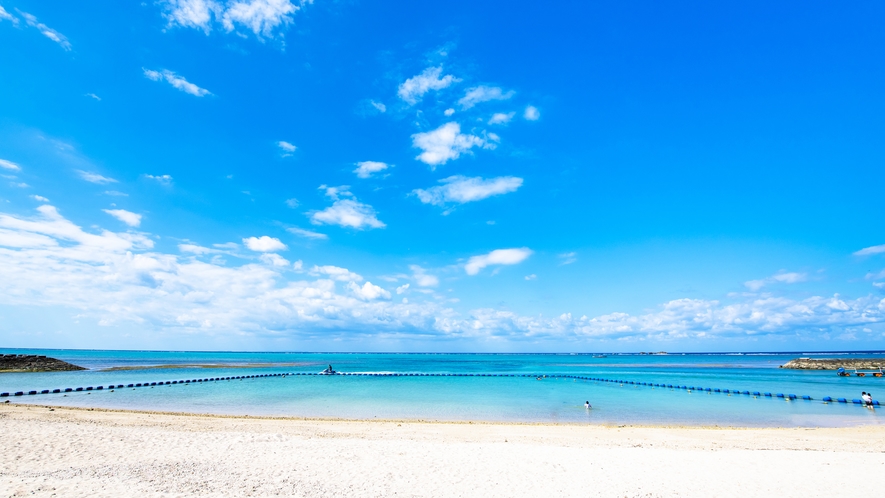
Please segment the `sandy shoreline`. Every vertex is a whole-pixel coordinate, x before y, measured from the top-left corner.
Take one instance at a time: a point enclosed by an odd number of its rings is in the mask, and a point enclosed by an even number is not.
[[[885,427],[871,426],[834,429],[744,429],[441,422],[315,420],[135,412],[1,404],[0,412],[4,451],[0,452],[0,496],[454,496],[821,496],[851,489],[885,486]]]

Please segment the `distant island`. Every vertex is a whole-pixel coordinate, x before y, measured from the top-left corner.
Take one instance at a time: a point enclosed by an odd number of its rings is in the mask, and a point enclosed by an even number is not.
[[[85,368],[57,359],[45,356],[8,354],[6,355],[0,355],[0,373],[35,372],[69,371],[86,370]]]
[[[865,370],[876,370],[881,367],[885,367],[885,359],[881,358],[853,359],[824,359],[799,358],[790,361],[779,367],[786,369],[817,370],[835,370],[842,368],[850,370],[854,369]]]

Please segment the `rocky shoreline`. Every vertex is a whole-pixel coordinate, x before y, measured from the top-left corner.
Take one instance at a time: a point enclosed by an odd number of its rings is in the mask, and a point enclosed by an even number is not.
[[[876,370],[881,367],[885,367],[885,359],[880,358],[864,359],[824,359],[799,358],[790,361],[779,367],[787,369],[814,370],[835,370],[842,368],[849,370],[857,369],[860,370]]]
[[[86,370],[85,368],[57,359],[45,356],[31,355],[21,355],[10,354],[6,355],[0,355],[0,373],[29,372],[77,371],[78,370]]]

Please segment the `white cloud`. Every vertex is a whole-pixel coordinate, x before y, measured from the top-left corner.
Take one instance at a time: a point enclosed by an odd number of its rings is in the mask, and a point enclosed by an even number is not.
[[[536,107],[532,106],[527,106],[525,110],[523,115],[524,119],[531,121],[537,121],[540,117],[540,112]]]
[[[344,199],[333,202],[333,205],[321,211],[312,212],[311,219],[312,223],[317,224],[323,224],[336,225],[358,229],[363,229],[364,227],[379,228],[383,228],[387,225],[377,219],[375,211],[370,205],[364,204],[352,199]]]
[[[444,185],[435,186],[427,189],[417,189],[412,191],[423,203],[441,206],[451,203],[464,203],[482,200],[492,196],[504,194],[516,191],[523,184],[523,179],[516,177],[499,177],[488,179],[477,177],[452,176],[438,181]]]
[[[0,213],[0,228],[5,228],[23,234],[38,234],[47,236],[60,241],[70,242],[85,248],[100,248],[112,251],[125,251],[138,249],[149,249],[153,247],[153,241],[139,234],[115,233],[104,231],[99,235],[87,233],[60,215],[56,207],[49,205],[42,205],[35,210],[41,215],[36,219],[18,218],[13,216]]]
[[[222,251],[201,246],[194,244],[187,243],[183,243],[178,245],[179,250],[182,252],[195,254],[199,255],[212,254],[216,254]]]
[[[116,179],[105,177],[99,174],[85,171],[81,170],[76,170],[77,174],[84,180],[88,182],[98,184],[102,184],[117,183]]]
[[[524,277],[525,280],[528,281],[536,280],[537,279],[537,275],[535,274],[531,274]]]
[[[385,113],[387,109],[386,108],[385,104],[371,100],[369,104],[381,113]]]
[[[31,198],[37,201],[46,203],[50,202],[49,199],[39,195],[31,195]]]
[[[380,298],[387,299],[391,298],[390,292],[378,286],[374,285],[367,281],[362,287],[353,282],[348,283],[348,287],[354,295],[360,299],[367,301],[375,300]]]
[[[672,341],[681,339],[700,340],[721,337],[734,337],[743,338],[787,333],[792,337],[827,339],[833,334],[842,334],[846,328],[881,324],[885,319],[885,299],[870,297],[847,301],[836,296],[832,298],[816,296],[799,301],[774,297],[724,304],[714,300],[676,299],[660,305],[657,310],[640,315],[632,315],[625,313],[612,313],[591,318],[586,316],[575,318],[569,313],[550,319],[533,319],[510,312],[487,309],[472,311],[472,318],[477,329],[495,331],[500,334],[502,330],[522,331],[529,337],[566,334],[578,340],[605,339]]]
[[[210,0],[165,0],[163,4],[166,11],[165,16],[170,25],[177,24],[183,27],[188,27],[199,28],[208,32],[212,18],[214,12],[216,16],[221,9],[220,3]]]
[[[373,173],[379,172],[389,168],[390,166],[384,162],[370,161],[364,161],[356,163],[357,167],[353,172],[360,178],[365,179],[371,177]]]
[[[444,111],[444,115],[448,117],[453,115],[455,113],[455,109],[451,108],[449,108]]]
[[[334,201],[332,206],[320,211],[314,211],[310,213],[312,224],[320,224],[337,225],[361,230],[365,227],[374,228],[384,228],[386,225],[378,219],[372,206],[358,202],[354,196],[349,191],[347,186],[329,187],[323,185],[319,188],[326,190],[326,195]]]
[[[488,122],[489,125],[502,124],[506,124],[511,121],[515,114],[513,111],[509,113],[496,113],[492,115]]]
[[[0,228],[0,253],[3,247],[28,248],[45,248],[59,245],[56,239],[44,235]]]
[[[144,177],[151,180],[155,181],[161,184],[167,186],[172,184],[173,178],[169,175],[155,175],[145,174]]]
[[[328,236],[325,234],[313,231],[303,229],[296,227],[290,227],[285,229],[292,234],[310,239],[321,240],[327,240]]]
[[[773,281],[791,284],[796,283],[803,282],[807,280],[807,275],[804,273],[789,272],[791,273],[780,273],[770,277]]]
[[[419,287],[434,287],[438,285],[439,281],[438,277],[426,273],[425,269],[417,265],[410,265],[409,268],[413,273],[412,277]]]
[[[885,253],[885,244],[881,244],[883,245],[870,246],[857,251],[852,254],[858,256],[865,256],[877,254]]]
[[[267,236],[261,236],[259,237],[251,237],[242,239],[244,245],[250,250],[258,252],[273,252],[287,250],[287,246],[278,239]]]
[[[396,290],[396,294],[401,294],[405,292],[405,291],[409,289],[410,285],[411,284],[407,283],[405,284],[397,287]]]
[[[520,263],[529,257],[533,252],[527,248],[512,248],[510,249],[502,249],[494,250],[487,254],[475,256],[470,258],[464,267],[465,271],[468,275],[475,275],[488,266],[493,265],[514,265]]]
[[[340,186],[336,187],[330,187],[324,184],[318,187],[319,190],[325,190],[325,195],[329,197],[334,200],[337,200],[341,197],[353,197],[353,194],[349,190],[349,186],[345,185]]]
[[[295,198],[291,198],[284,201],[286,205],[290,208],[294,209],[300,205],[299,201]]]
[[[744,285],[748,288],[753,291],[757,291],[766,285],[767,281],[763,279],[761,280],[755,280],[747,281]]]
[[[222,24],[228,32],[233,31],[237,25],[242,25],[252,30],[254,34],[266,37],[273,37],[273,31],[280,26],[286,26],[292,23],[292,15],[302,8],[305,2],[310,4],[310,0],[296,5],[288,0],[246,0],[228,2],[226,9],[222,16]]]
[[[440,77],[442,73],[442,66],[426,68],[421,74],[408,79],[399,86],[398,91],[398,96],[403,100],[411,105],[416,104],[429,90],[441,90],[461,80],[451,75],[447,75]]]
[[[138,227],[141,223],[142,215],[137,214],[126,210],[120,209],[104,209],[103,211],[108,214],[116,218],[120,221],[130,226],[134,227]]]
[[[880,279],[885,278],[885,269],[884,269],[877,273],[872,273],[872,272],[865,275],[865,279],[870,280],[876,280]]]
[[[0,159],[0,168],[9,170],[14,171],[20,171],[21,167],[17,164],[11,161],[6,160],[4,159]]]
[[[9,185],[13,187],[20,188],[27,188],[30,186],[26,183],[22,182],[10,182]]]
[[[284,151],[283,157],[287,157],[292,155],[298,148],[294,145],[285,141],[278,141],[277,146]]]
[[[331,265],[319,266],[316,265],[311,268],[310,273],[313,276],[322,276],[330,278],[337,281],[348,282],[360,282],[364,279],[360,275],[350,271],[348,269]]]
[[[145,77],[151,80],[156,81],[164,80],[175,88],[186,93],[199,97],[211,95],[211,92],[194,84],[189,82],[184,78],[171,71],[167,70],[158,71],[142,68],[144,73]]]
[[[101,101],[102,100],[100,97],[93,93],[86,93],[85,96],[89,97],[97,101]]]
[[[17,18],[9,13],[1,6],[0,7],[0,20],[9,20],[13,25],[17,26],[19,22],[18,18]]]
[[[769,284],[774,283],[782,283],[791,284],[803,282],[807,280],[807,274],[803,273],[789,272],[780,272],[776,274],[766,278],[765,279],[753,280],[745,282],[746,287],[753,291],[757,291]]]
[[[460,133],[460,125],[456,122],[449,122],[432,131],[412,134],[413,146],[424,151],[415,158],[433,167],[444,164],[448,161],[458,159],[462,153],[468,153],[471,148],[475,146],[487,148],[494,148],[494,144],[490,144],[478,136]]]
[[[251,31],[259,37],[273,38],[275,29],[290,25],[293,20],[292,16],[306,4],[312,3],[312,0],[302,0],[296,4],[288,0],[229,0],[225,2],[210,0],[163,0],[165,16],[169,24],[200,29],[207,33],[211,30],[212,20],[218,21],[227,32],[232,32],[241,26]]]
[[[290,265],[290,262],[286,259],[274,253],[265,253],[260,256],[259,259],[262,262],[269,265],[277,267],[286,267]]]
[[[510,91],[505,93],[500,87],[478,86],[467,90],[464,96],[457,103],[464,109],[469,109],[479,103],[497,100],[506,100],[511,98],[516,92]]]
[[[415,302],[393,303],[378,288],[361,286],[359,293],[324,275],[315,280],[299,277],[291,268],[266,263],[231,266],[220,260],[204,261],[189,254],[170,254],[154,250],[151,238],[142,233],[101,231],[87,232],[59,214],[55,207],[43,204],[32,217],[0,213],[0,293],[0,302],[7,307],[33,307],[47,312],[77,310],[83,321],[123,324],[128,331],[165,337],[171,340],[195,338],[223,345],[230,338],[245,338],[249,344],[277,344],[285,340],[297,345],[319,334],[332,340],[362,340],[366,337],[432,340],[520,341],[586,344],[591,340],[600,344],[692,341],[765,337],[824,342],[842,334],[856,332],[859,350],[872,333],[879,337],[885,332],[885,298],[872,295],[851,299],[839,295],[813,296],[799,300],[769,295],[741,295],[729,302],[694,299],[673,299],[639,315],[617,312],[590,317],[564,313],[556,317],[526,316],[508,311],[480,308],[461,314],[420,293],[411,293]],[[106,339],[86,329],[76,334],[81,344]],[[236,250],[237,244],[221,244]]]
[[[571,264],[577,261],[576,252],[569,252],[567,253],[559,254],[558,256],[561,261],[560,265],[566,265]]]
[[[104,194],[106,195],[113,196],[128,197],[128,194],[122,192],[116,191],[105,191]]]
[[[38,22],[36,17],[28,13],[19,11],[19,12],[25,20],[28,25],[37,29],[46,37],[60,45],[65,51],[69,51],[73,48],[70,43],[64,35],[42,23]]]

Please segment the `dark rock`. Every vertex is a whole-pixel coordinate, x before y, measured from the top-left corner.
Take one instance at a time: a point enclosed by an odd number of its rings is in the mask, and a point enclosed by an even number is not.
[[[0,373],[21,372],[39,372],[68,371],[85,370],[85,368],[62,361],[57,359],[44,356],[30,355],[14,355],[0,355]]]

